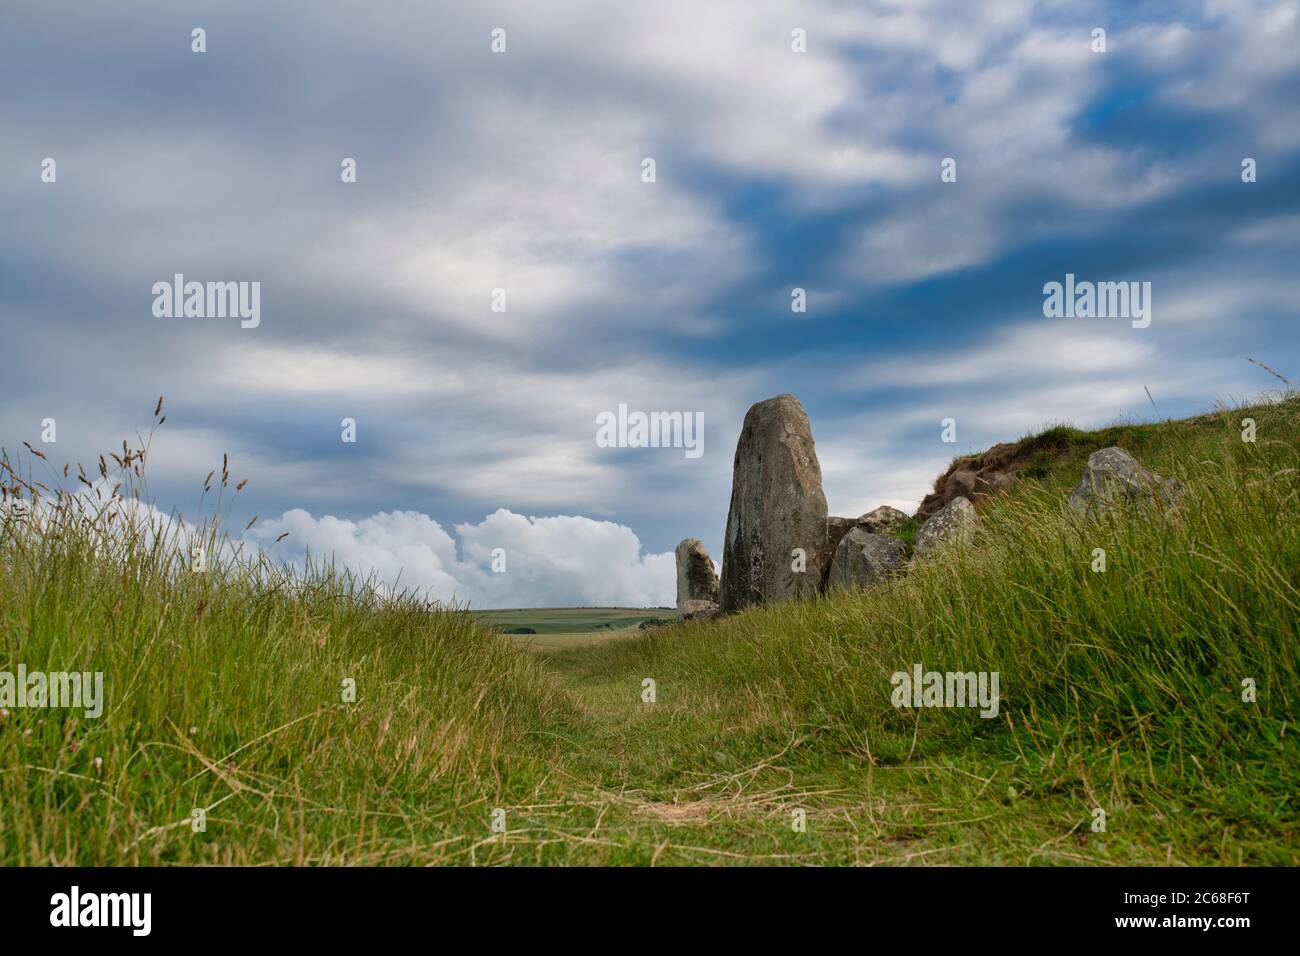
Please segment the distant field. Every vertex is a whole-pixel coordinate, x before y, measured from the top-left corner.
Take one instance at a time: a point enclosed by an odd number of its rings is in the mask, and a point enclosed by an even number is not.
[[[676,612],[669,609],[637,608],[556,608],[552,609],[510,609],[469,612],[476,619],[534,650],[544,651],[568,649],[600,643],[614,637],[628,637],[640,634],[639,625],[646,620],[676,620]],[[530,628],[533,633],[506,633]]]

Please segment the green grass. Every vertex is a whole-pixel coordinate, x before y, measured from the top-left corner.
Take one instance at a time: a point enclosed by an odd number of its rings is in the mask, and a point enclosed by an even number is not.
[[[1186,420],[1082,432],[1060,425],[1042,434],[1042,468],[982,510],[982,527],[970,546],[950,548],[890,584],[561,652],[527,654],[467,615],[381,594],[325,567],[300,574],[221,561],[203,575],[185,570],[176,538],[143,539],[56,509],[41,530],[8,517],[0,531],[0,669],[103,670],[109,703],[98,721],[65,711],[12,710],[0,722],[0,864],[287,863],[1296,864],[1300,859],[1297,697],[1300,693],[1300,402],[1293,400]],[[1176,510],[1087,523],[1064,506],[1089,451],[1116,443],[1161,474],[1181,477],[1187,489]],[[1003,698],[997,720],[963,709],[894,709],[889,675],[919,662],[928,670],[999,671]],[[205,833],[190,830],[194,807],[209,807]],[[1254,417],[1259,440],[1242,442],[1240,419]],[[492,809],[505,810],[506,833],[491,832]],[[345,677],[357,680],[356,702],[340,698]],[[1106,549],[1107,571],[1092,572],[1094,548]],[[1254,679],[1258,700],[1242,702],[1242,679]],[[1091,831],[1095,808],[1106,811],[1106,832]],[[654,680],[656,702],[643,702],[644,680]]]
[[[889,533],[903,541],[908,547],[909,551],[914,551],[916,544],[916,536],[925,520],[914,514]]]

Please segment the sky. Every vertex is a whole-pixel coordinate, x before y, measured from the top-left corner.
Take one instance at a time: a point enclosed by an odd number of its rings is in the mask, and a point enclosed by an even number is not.
[[[203,479],[229,453],[233,477],[248,480],[226,520],[254,545],[295,563],[309,551],[402,586],[481,607],[674,604],[674,545],[698,536],[720,562],[736,437],[751,403],[793,392],[809,413],[831,514],[855,516],[884,503],[912,511],[951,458],[1064,421],[1083,427],[1198,413],[1278,384],[1247,358],[1300,377],[1300,3],[1294,0],[1123,3],[938,0],[915,2],[398,2],[0,2],[0,446],[29,441],[56,462],[89,462],[147,425],[159,394],[167,413],[147,466],[155,507],[201,521]],[[1150,322],[1044,315],[1045,283],[1077,281],[1150,283]],[[156,316],[155,282],[259,282],[259,319]],[[680,412],[703,420],[702,454],[677,447],[605,447],[596,420],[622,406],[633,412]],[[46,418],[57,422],[55,441],[40,444]]]

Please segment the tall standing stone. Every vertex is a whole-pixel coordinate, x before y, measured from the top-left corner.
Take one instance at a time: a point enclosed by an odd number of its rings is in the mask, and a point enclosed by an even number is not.
[[[786,394],[753,405],[746,415],[734,458],[732,491],[723,556],[721,588],[722,610],[729,613],[753,604],[769,603],[817,594],[822,579],[823,545],[827,532],[827,507],[808,417],[795,396]]]

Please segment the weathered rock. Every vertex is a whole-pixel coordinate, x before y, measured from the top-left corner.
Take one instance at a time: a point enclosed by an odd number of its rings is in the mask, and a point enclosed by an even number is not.
[[[827,518],[827,531],[818,562],[822,569],[821,587],[824,592],[829,585],[829,577],[836,551],[846,534],[854,528],[860,528],[869,533],[876,534],[891,534],[909,520],[905,513],[889,506],[881,506],[876,509],[855,519],[832,516]]]
[[[928,518],[956,497],[966,497],[974,503],[985,497],[1007,492],[1026,468],[1030,474],[1040,473],[1056,460],[1069,453],[1071,446],[1068,432],[1060,429],[1050,429],[1042,434],[1016,442],[996,444],[980,454],[958,458],[935,480],[933,491],[923,499],[916,512],[919,517]]]
[[[721,612],[719,605],[715,602],[703,600],[687,600],[681,608],[682,621],[701,620],[710,620],[720,616]]]
[[[720,597],[720,584],[710,556],[702,542],[694,538],[686,538],[676,547],[677,593],[677,607],[680,612],[689,601],[703,601],[718,604]]]
[[[857,519],[856,525],[871,534],[888,534],[900,529],[910,518],[905,512],[887,505],[883,505],[863,515]]]
[[[1147,469],[1122,448],[1110,447],[1092,453],[1089,457],[1080,483],[1072,491],[1069,499],[1070,507],[1081,513],[1108,509],[1114,506],[1148,506],[1156,502],[1171,504],[1176,502],[1181,493],[1181,483],[1176,478],[1164,479]]]
[[[1002,494],[1009,493],[1015,481],[1015,476],[1011,474],[998,472],[990,475],[987,480],[986,494]]]
[[[907,547],[903,541],[890,535],[873,533],[856,526],[844,535],[837,548],[828,574],[827,589],[861,587],[867,587],[881,582],[904,567],[908,558]]]
[[[735,453],[732,491],[724,548],[721,587],[721,609],[730,613],[753,604],[768,603],[817,594],[822,578],[822,549],[827,533],[827,507],[809,421],[796,397],[786,394],[755,404],[747,412]],[[802,561],[795,558],[795,549],[802,551]]]
[[[818,555],[817,564],[822,570],[821,575],[820,588],[824,590],[836,548],[841,540],[858,522],[854,519],[835,516],[829,516],[826,521],[826,532]]]
[[[968,537],[978,520],[974,507],[967,498],[959,496],[947,503],[928,519],[917,532],[916,545],[916,555],[922,556],[930,553],[944,543]]]

